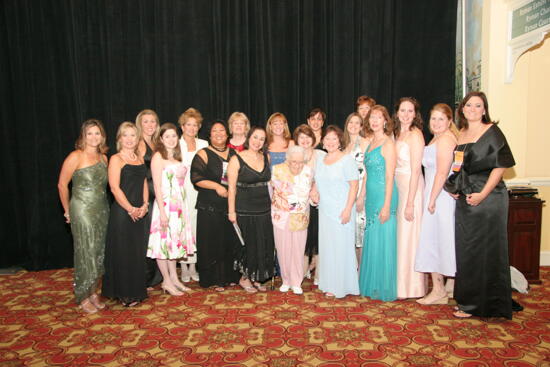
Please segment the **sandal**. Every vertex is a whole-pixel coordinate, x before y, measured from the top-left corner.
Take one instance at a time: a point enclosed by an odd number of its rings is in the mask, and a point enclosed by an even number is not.
[[[134,307],[140,304],[140,301],[133,301],[129,303],[124,303],[123,301],[122,305],[125,307],[129,307],[127,308]]]
[[[89,298],[90,302],[99,310],[101,310],[105,308],[106,306],[106,304],[100,301],[98,294],[94,293]]]
[[[461,310],[460,310],[453,312],[453,316],[457,318],[461,318],[463,319],[472,317],[472,314],[467,313]]]
[[[325,296],[328,298],[335,298],[335,295],[333,293],[327,292],[326,291]]]
[[[79,308],[81,308],[85,313],[89,314],[93,314],[98,312],[98,310],[91,302],[89,298],[86,299],[80,303]]]
[[[215,286],[214,289],[216,292],[224,292],[225,290],[225,288],[220,286]]]
[[[258,282],[255,282],[254,285],[254,287],[256,287],[258,291],[262,292],[266,292],[267,290],[266,286],[265,286]]]
[[[258,290],[253,286],[245,286],[240,282],[239,281],[239,286],[244,289],[247,293],[257,293]]]

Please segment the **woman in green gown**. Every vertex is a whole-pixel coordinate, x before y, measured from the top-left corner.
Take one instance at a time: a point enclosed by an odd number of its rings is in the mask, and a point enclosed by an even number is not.
[[[100,121],[91,118],[82,124],[80,135],[75,145],[76,149],[68,155],[63,164],[59,178],[58,185],[59,195],[64,211],[66,222],[70,223],[74,244],[74,290],[76,300],[82,310],[87,313],[94,313],[105,307],[97,293],[98,282],[104,271],[104,256],[106,232],[109,215],[109,209],[106,193],[107,175],[106,138],[105,131]],[[69,184],[72,180],[72,195],[69,191]]]

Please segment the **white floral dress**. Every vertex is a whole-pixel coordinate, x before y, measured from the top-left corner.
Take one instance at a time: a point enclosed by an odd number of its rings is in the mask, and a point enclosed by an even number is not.
[[[194,254],[196,249],[194,237],[187,204],[186,192],[184,188],[185,179],[188,173],[188,167],[182,163],[174,163],[166,166],[162,172],[162,190],[163,196],[162,200],[168,219],[168,226],[164,231],[160,224],[160,212],[158,206],[157,201],[154,202],[150,232],[148,244],[147,257],[158,259],[179,259]]]
[[[360,139],[358,138],[350,154],[355,161],[356,162],[359,174],[359,188],[357,194],[359,196],[361,189],[362,181],[366,173],[366,172],[363,160],[364,160],[364,152],[362,151],[360,143],[359,144]],[[355,247],[363,247],[364,232],[366,223],[365,209],[360,212],[356,213]]]

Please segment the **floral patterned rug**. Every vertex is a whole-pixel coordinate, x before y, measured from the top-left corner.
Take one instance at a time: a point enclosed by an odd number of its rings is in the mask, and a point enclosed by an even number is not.
[[[72,292],[72,269],[37,272],[26,272],[0,276],[0,367],[46,366],[133,366],[138,367],[177,366],[265,366],[283,367],[302,366],[550,366],[550,267],[541,268],[542,285],[533,286],[527,295],[513,294],[526,310],[514,314],[513,320],[455,319],[450,305],[422,306],[411,300],[384,303],[353,295],[339,300],[325,298],[309,281],[305,282],[303,296],[276,291],[248,294],[236,286],[220,293],[212,289],[202,290],[197,283],[191,283],[192,293],[181,297],[163,295],[159,289],[151,291],[148,300],[134,308],[125,308],[111,300],[106,310],[86,316],[74,306]]]

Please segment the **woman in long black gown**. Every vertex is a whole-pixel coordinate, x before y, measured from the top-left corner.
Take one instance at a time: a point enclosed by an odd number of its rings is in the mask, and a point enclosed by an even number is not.
[[[271,201],[268,189],[268,185],[271,178],[269,163],[266,153],[266,129],[256,126],[249,131],[245,145],[245,150],[231,158],[228,167],[228,180],[229,184],[228,197],[228,218],[233,223],[237,223],[244,239],[244,245],[237,252],[236,264],[242,275],[239,283],[244,290],[250,293],[267,290],[262,283],[272,277],[274,272],[274,245],[273,228],[271,218]]]
[[[112,156],[108,166],[109,185],[115,199],[111,207],[107,235],[105,258],[105,272],[103,283],[102,294],[106,297],[120,300],[124,306],[129,307],[137,305],[147,297],[145,274],[145,255],[147,243],[145,239],[145,223],[142,219],[148,211],[148,189],[146,177],[147,169],[137,150],[138,140],[138,133],[134,123],[125,122],[120,125],[117,134],[117,147],[118,153]]]
[[[138,144],[139,155],[142,157],[147,168],[147,177],[149,196],[149,207],[152,208],[155,198],[154,188],[151,170],[151,161],[155,148],[155,143],[159,137],[160,128],[158,115],[152,109],[146,109],[139,112],[135,122],[140,140]],[[146,257],[146,283],[147,287],[153,287],[161,283],[163,278],[159,270],[156,260]],[[146,243],[148,242],[152,213],[148,212],[144,218],[144,224],[146,229],[145,233]]]
[[[240,274],[233,268],[235,244],[237,240],[233,227],[227,217],[228,206],[227,201],[228,192],[227,169],[229,159],[234,155],[235,151],[227,146],[228,128],[222,121],[215,121],[209,126],[210,145],[198,151],[193,159],[191,167],[191,181],[197,188],[198,194],[196,206],[197,212],[197,263],[201,273],[199,283],[201,287],[215,287],[215,290],[220,292],[225,290],[225,286],[238,281]]]
[[[454,293],[458,306],[454,316],[460,318],[475,316],[512,318],[512,305],[507,233],[508,194],[502,179],[505,170],[515,164],[511,151],[502,132],[490,118],[486,97],[483,92],[470,92],[463,100],[458,108],[459,116],[458,126],[460,130],[453,166],[453,173],[446,182],[445,188],[457,199],[455,216],[456,252],[457,268]]]

